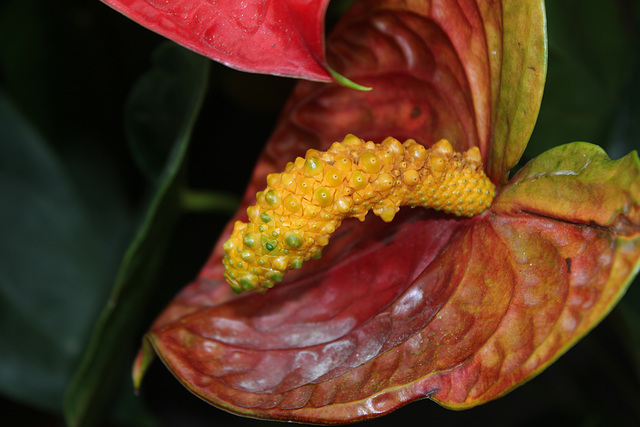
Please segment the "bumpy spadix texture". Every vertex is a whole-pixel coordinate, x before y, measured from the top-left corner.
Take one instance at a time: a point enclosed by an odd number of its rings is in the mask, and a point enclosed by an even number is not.
[[[284,272],[300,267],[304,261],[319,256],[323,247],[329,243],[329,239],[345,218],[355,217],[363,221],[370,210],[387,222],[391,221],[401,206],[420,206],[468,217],[480,214],[490,206],[495,194],[495,187],[485,175],[479,150],[475,147],[463,153],[455,152],[448,141],[441,140],[428,149],[411,139],[402,144],[394,138],[388,138],[380,144],[364,141],[353,135],[347,135],[342,142],[336,142],[325,153],[310,148],[304,158],[299,158],[287,165],[283,173],[271,174],[267,177],[267,189],[256,194],[257,204],[248,208],[249,223],[237,221],[232,234],[224,245],[225,278],[235,291],[251,290],[264,291],[283,279]]]

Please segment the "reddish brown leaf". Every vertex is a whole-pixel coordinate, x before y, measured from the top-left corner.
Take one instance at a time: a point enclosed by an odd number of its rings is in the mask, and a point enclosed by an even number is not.
[[[244,71],[264,73],[323,81],[332,81],[324,56],[324,17],[329,0],[219,0],[215,1],[209,0],[101,0],[107,4],[142,25],[188,48],[226,65]]]
[[[505,217],[491,213],[470,222],[432,217],[422,210],[405,213],[404,222],[382,230],[387,239],[386,244],[375,234],[361,236],[342,263],[262,295],[254,295],[208,307],[199,306],[193,313],[155,329],[150,339],[167,364],[191,390],[222,408],[249,415],[287,420],[345,422],[380,415],[410,401],[428,396],[444,405],[463,409],[501,396],[548,365],[593,326],[611,309],[621,294],[640,257],[640,237],[621,243],[611,231],[531,216]],[[204,283],[196,283],[176,303],[185,307],[198,305]],[[335,259],[343,241],[338,240],[328,256]],[[426,238],[436,230],[447,230],[434,239]],[[205,286],[226,285],[209,281]],[[409,273],[409,280],[395,272]],[[352,224],[364,230],[366,225]]]
[[[497,398],[544,369],[591,329],[608,313],[623,294],[638,264],[640,257],[640,234],[631,240],[621,239],[613,232],[594,227],[566,223],[524,214],[516,217],[492,216],[489,226],[503,245],[491,244],[491,240],[484,240],[481,247],[493,253],[491,265],[498,271],[491,271],[479,279],[485,282],[508,276],[513,278],[509,304],[499,326],[487,341],[478,346],[473,355],[451,371],[435,375],[434,383],[440,391],[432,398],[447,407],[466,408]]]

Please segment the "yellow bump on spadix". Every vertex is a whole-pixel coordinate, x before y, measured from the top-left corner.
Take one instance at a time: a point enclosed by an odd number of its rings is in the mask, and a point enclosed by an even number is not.
[[[281,281],[288,270],[300,268],[304,261],[318,257],[331,236],[345,218],[355,217],[363,221],[369,210],[387,222],[391,222],[401,206],[418,206],[436,209],[459,216],[469,217],[480,214],[490,206],[495,196],[495,187],[483,172],[480,149],[474,147],[463,153],[456,152],[448,141],[442,140],[427,148],[411,139],[401,143],[396,139],[389,137],[379,144],[364,141],[353,135],[347,135],[342,142],[335,142],[325,153],[311,148],[305,156],[287,164],[284,172],[269,174],[267,178],[267,188],[256,195],[256,204],[247,208],[249,223],[237,221],[231,235],[224,245],[225,279],[237,293],[247,290],[265,291]]]

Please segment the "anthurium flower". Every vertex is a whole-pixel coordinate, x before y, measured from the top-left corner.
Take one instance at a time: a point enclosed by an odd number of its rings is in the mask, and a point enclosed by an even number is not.
[[[543,1],[449,2],[366,0],[355,2],[327,41],[327,59],[340,73],[374,88],[372,92],[357,92],[336,84],[299,82],[256,167],[241,208],[226,229],[197,279],[183,290],[151,326],[133,373],[138,385],[154,351],[186,387],[205,400],[228,411],[253,417],[319,423],[346,423],[382,415],[425,396],[448,408],[466,409],[498,398],[542,371],[595,326],[618,302],[640,265],[640,163],[635,152],[614,162],[596,145],[580,142],[559,146],[539,156],[509,178],[526,145],[537,116],[546,72],[546,39]],[[256,192],[265,188],[268,174],[284,171],[286,163],[312,149],[325,150],[349,133],[379,143],[390,135],[400,140],[413,139],[428,147],[446,138],[458,152],[479,148],[486,174],[497,189],[491,208],[471,218],[420,208],[402,208],[389,224],[371,215],[364,221],[345,219],[319,259],[307,262],[265,293],[245,292],[237,296],[224,279],[223,246],[236,220],[247,221],[246,207],[255,203]]]

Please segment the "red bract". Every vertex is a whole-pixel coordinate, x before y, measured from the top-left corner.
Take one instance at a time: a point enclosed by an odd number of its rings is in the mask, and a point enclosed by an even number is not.
[[[101,0],[105,3],[142,25],[186,47],[233,68],[241,70],[323,81],[332,81],[324,56],[324,16],[329,0],[147,0]]]
[[[299,83],[257,166],[237,219],[246,220],[245,208],[264,185],[266,174],[283,169],[286,162],[312,148],[323,150],[349,132],[379,142],[387,136],[413,138],[426,145],[447,137],[459,152],[475,145],[481,148],[488,173],[499,190],[491,209],[474,218],[462,219],[423,209],[404,209],[390,226],[373,217],[363,223],[345,220],[320,260],[309,262],[267,293],[235,295],[223,280],[222,245],[231,230],[229,226],[196,281],[182,291],[155,323],[146,338],[174,374],[194,393],[225,410],[255,417],[321,423],[349,422],[378,416],[426,396],[449,408],[468,408],[499,397],[543,370],[610,312],[638,268],[640,257],[640,165],[636,154],[611,162],[599,148],[582,142],[561,146],[533,160],[507,183],[508,173],[523,153],[538,111],[546,69],[546,44],[542,1],[415,2],[395,0],[357,1],[338,26],[328,44],[328,56],[341,72],[376,89],[366,94],[333,84]],[[134,373],[138,383],[152,350],[146,345]]]

